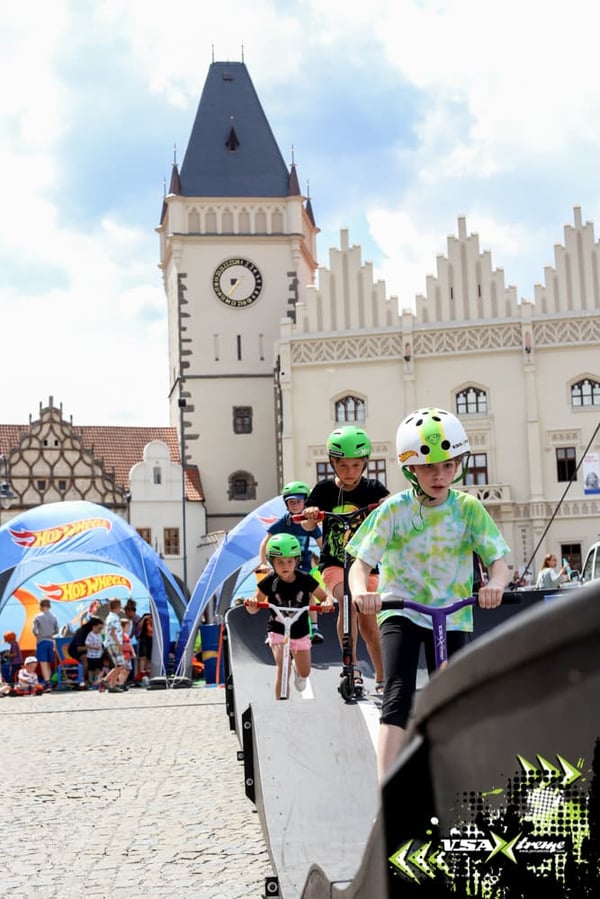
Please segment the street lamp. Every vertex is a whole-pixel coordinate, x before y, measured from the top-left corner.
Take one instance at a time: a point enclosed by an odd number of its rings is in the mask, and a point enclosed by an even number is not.
[[[16,498],[17,498],[10,485],[8,461],[4,455],[0,453],[0,505],[1,509],[8,510],[11,506]]]

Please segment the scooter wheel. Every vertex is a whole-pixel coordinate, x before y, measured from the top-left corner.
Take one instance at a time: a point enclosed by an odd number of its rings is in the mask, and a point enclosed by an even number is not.
[[[338,690],[344,701],[349,702],[354,698],[354,687],[349,676],[346,675],[341,678]]]

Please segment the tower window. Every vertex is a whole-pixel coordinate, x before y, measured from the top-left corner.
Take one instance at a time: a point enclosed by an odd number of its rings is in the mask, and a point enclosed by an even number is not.
[[[253,409],[249,406],[233,406],[233,429],[235,434],[248,434],[252,433],[253,427]]]
[[[256,497],[256,491],[257,483],[252,474],[245,471],[238,471],[229,476],[229,481],[228,498],[235,501],[254,500]]]

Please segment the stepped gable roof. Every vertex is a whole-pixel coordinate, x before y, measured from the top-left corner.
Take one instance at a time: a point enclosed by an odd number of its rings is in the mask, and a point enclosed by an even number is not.
[[[110,474],[114,469],[116,485],[128,487],[129,483],[129,473],[134,464],[142,461],[145,446],[154,439],[164,442],[169,448],[171,461],[180,464],[180,450],[176,428],[166,427],[89,426],[77,426],[71,425],[73,434],[80,437],[85,448],[93,451],[95,457],[104,461],[105,470]],[[29,432],[30,425],[0,425],[0,454],[6,455],[19,445],[20,438]],[[187,465],[186,470],[186,498],[190,501],[204,501],[204,496],[198,467]]]
[[[213,62],[209,69],[179,176],[182,196],[191,197],[284,197],[289,195],[289,173],[244,63],[240,62]]]

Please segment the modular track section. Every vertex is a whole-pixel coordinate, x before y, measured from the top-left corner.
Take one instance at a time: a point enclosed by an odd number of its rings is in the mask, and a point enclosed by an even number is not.
[[[340,665],[324,661],[335,647],[333,632],[315,652],[314,699],[276,703],[272,695],[273,666],[264,643],[264,625],[237,609],[227,615],[230,657],[229,686],[243,712],[229,714],[244,747],[247,794],[257,805],[278,883],[269,895],[295,899],[418,899],[469,894],[469,881],[493,875],[496,896],[537,895],[543,877],[545,895],[567,895],[576,887],[600,896],[600,711],[600,584],[593,584],[534,604],[475,639],[418,693],[405,749],[379,794],[374,781],[375,755],[359,706],[345,706],[335,689]],[[566,841],[553,863],[536,870],[536,828],[548,851]],[[467,836],[476,819],[488,847],[473,857]]]
[[[233,698],[230,720],[243,746],[247,794],[257,807],[282,898],[289,899],[300,896],[311,866],[316,863],[325,873],[325,880],[347,887],[359,868],[378,805],[374,746],[364,712],[377,716],[377,710],[368,701],[346,705],[337,691],[341,665],[334,615],[320,617],[320,626],[326,641],[312,649],[313,664],[308,689],[301,695],[294,690],[293,677],[289,701],[276,701],[273,692],[275,668],[269,647],[265,643],[267,611],[250,616],[240,607],[227,613],[226,626],[229,664],[227,674],[228,707]],[[367,674],[373,674],[365,654],[360,665]],[[372,676],[366,676],[366,686],[373,685]]]

